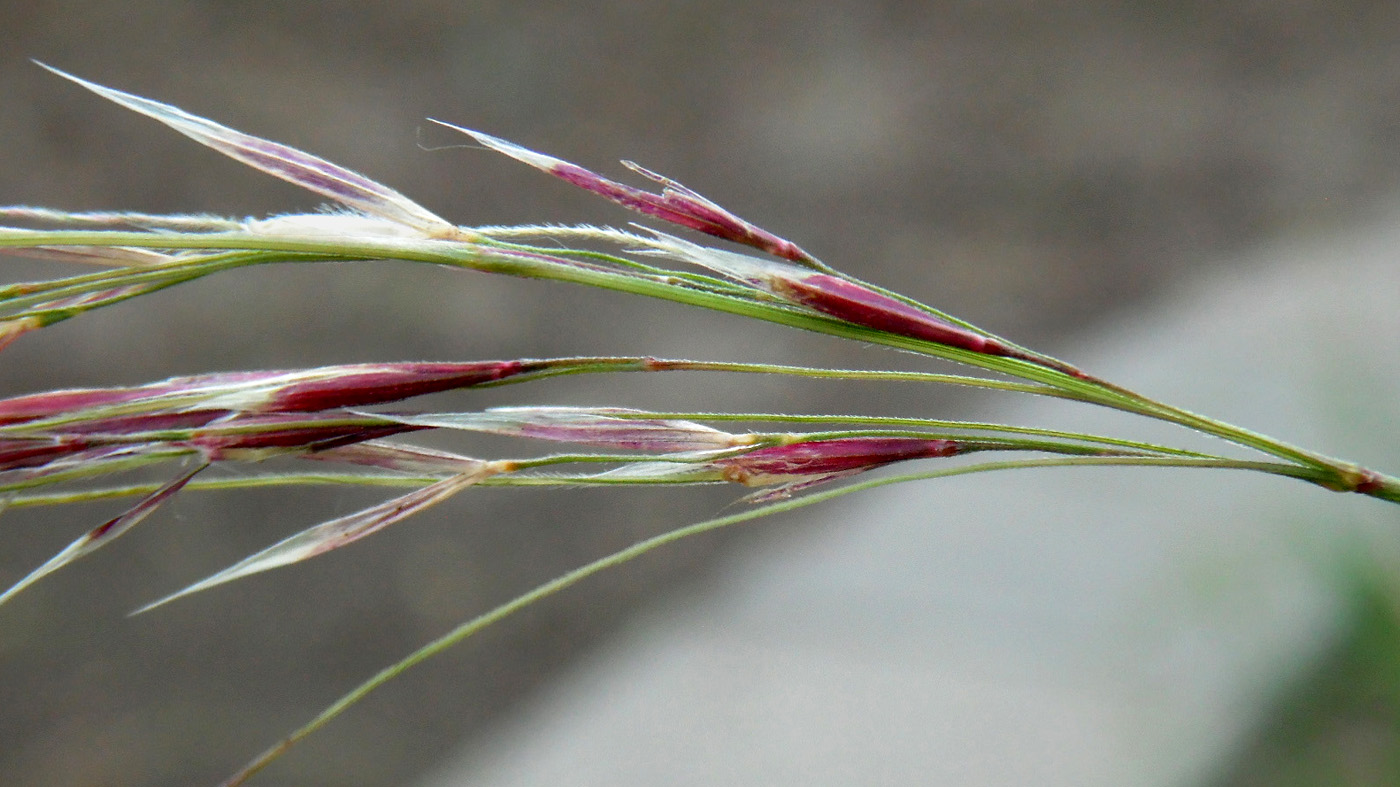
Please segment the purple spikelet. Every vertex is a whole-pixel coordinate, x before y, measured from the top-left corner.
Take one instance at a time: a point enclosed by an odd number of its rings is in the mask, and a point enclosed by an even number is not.
[[[634,211],[719,238],[741,244],[801,264],[815,264],[815,258],[795,244],[754,225],[679,183],[631,162],[622,162],[630,169],[662,185],[661,193],[653,193],[614,181],[585,168],[523,147],[484,133],[438,121],[434,121],[470,136],[486,146]]]

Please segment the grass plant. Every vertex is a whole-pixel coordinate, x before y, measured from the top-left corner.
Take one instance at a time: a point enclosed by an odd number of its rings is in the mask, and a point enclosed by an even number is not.
[[[476,486],[536,486],[736,484],[745,488],[740,511],[666,532],[574,570],[456,628],[373,677],[254,760],[224,784],[240,784],[313,731],[401,672],[552,593],[674,541],[882,485],[1024,468],[1104,465],[1185,467],[1270,474],[1400,504],[1400,479],[1154,400],[895,292],[834,269],[791,242],[757,227],[682,185],[632,163],[626,166],[660,188],[651,192],[476,131],[445,124],[481,144],[650,218],[726,243],[721,249],[653,229],[555,225],[457,226],[389,187],[303,151],[241,133],[173,107],[49,70],[239,161],[332,200],[335,206],[316,212],[240,220],[211,216],[67,211],[21,206],[0,208],[0,250],[95,265],[94,273],[0,286],[0,348],[50,325],[178,284],[255,265],[396,260],[597,287],[760,320],[958,364],[962,373],[909,370],[868,371],[645,357],[576,357],[358,364],[275,371],[213,372],[136,386],[50,391],[0,400],[0,505],[16,508],[126,498],[130,508],[92,529],[1,594],[0,603],[132,529],[176,494],[214,488],[315,485],[381,486],[401,490],[383,503],[308,528],[138,610],[143,613],[194,592],[341,548]],[[567,374],[663,373],[788,375],[949,385],[1052,397],[1126,412],[1218,438],[1219,452],[1204,452],[1108,435],[932,418],[653,411],[605,407],[510,407],[471,412],[417,412],[398,404],[416,396],[450,390],[522,384]],[[430,430],[458,430],[519,438],[523,457],[478,458],[413,446],[412,434]],[[123,473],[156,465],[171,468],[165,484],[119,483]],[[261,470],[273,456],[318,462],[303,472]],[[221,462],[248,466],[238,476],[207,477],[202,471]],[[857,479],[869,471],[894,467],[896,473]]]

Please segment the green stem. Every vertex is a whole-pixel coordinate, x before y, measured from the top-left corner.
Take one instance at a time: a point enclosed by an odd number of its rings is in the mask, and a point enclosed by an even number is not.
[[[1172,423],[1316,469],[1326,476],[1319,484],[1334,491],[1360,493],[1392,502],[1400,502],[1396,495],[1400,480],[1361,467],[1353,463],[1302,448],[1263,434],[1156,401],[1106,381],[1097,381],[1103,386],[1131,398],[1138,405],[1131,408],[1133,412]]]
[[[641,541],[555,578],[453,629],[376,674],[344,695],[306,724],[264,752],[223,783],[220,787],[236,787],[266,767],[300,741],[318,730],[373,691],[417,665],[460,643],[487,627],[602,571],[619,566],[656,549],[684,539],[765,516],[794,510],[849,494],[891,484],[1001,470],[1089,465],[1166,466],[1180,467],[1227,466],[1223,464],[1185,458],[1162,459],[1098,457],[1065,457],[1046,459],[1014,460],[985,463],[922,473],[875,479],[768,505],[762,507],[685,526]],[[1265,469],[1269,472],[1306,478],[1307,469],[1266,463],[1232,462],[1228,466],[1244,469]]]
[[[892,335],[811,312],[766,301],[687,287],[673,282],[576,263],[557,262],[536,254],[523,254],[487,247],[474,247],[459,242],[403,239],[355,239],[300,238],[233,233],[203,234],[117,232],[0,230],[0,246],[70,245],[135,246],[160,249],[259,250],[359,260],[392,258],[405,261],[450,265],[485,272],[582,284],[632,294],[657,298],[845,338],[903,349],[1039,382],[1061,390],[1069,397],[1094,402],[1116,397],[1070,375],[1025,361],[988,355],[926,341]],[[173,262],[158,269],[174,271],[183,263]]]
[[[670,280],[607,269],[600,266],[554,260],[545,255],[456,242],[407,239],[339,239],[263,236],[241,233],[161,233],[97,231],[41,231],[0,229],[0,246],[82,245],[221,250],[254,250],[351,259],[396,259],[458,266],[479,271],[576,283],[687,304],[854,340],[903,349],[1025,379],[1058,390],[1062,396],[1171,422],[1331,474],[1327,488],[1361,493],[1394,502],[1396,479],[1247,430],[1157,402],[1134,392],[1081,373],[1067,364],[992,356],[907,337],[891,335],[802,310],[733,294],[692,288]],[[182,263],[175,262],[156,269],[174,272]],[[241,264],[271,261],[259,258]]]
[[[837,415],[819,415],[760,413],[671,412],[649,412],[636,414],[620,413],[612,416],[627,419],[682,419],[700,421],[731,421],[787,423],[833,423],[887,426],[902,426],[996,432],[1058,438],[1159,454],[1203,458],[1223,458],[1215,455],[1144,442],[1083,433],[994,423],[900,417]],[[950,439],[957,439],[963,435],[950,434]]]
[[[305,485],[336,485],[411,488],[425,486],[443,479],[441,475],[411,475],[349,472],[329,473],[278,473],[220,478],[200,478],[187,483],[184,491],[212,491]],[[1040,459],[1012,460],[994,463],[997,467],[1056,466],[1067,461],[1071,464],[1094,464],[1247,470],[1294,478],[1321,484],[1326,476],[1315,471],[1286,463],[1264,462],[1202,456],[1141,456],[1121,457],[1072,456]],[[150,482],[110,487],[49,493],[14,494],[5,500],[6,507],[14,509],[101,501],[146,495],[161,487],[163,483]],[[516,487],[598,485],[626,486],[655,484],[675,485],[675,481],[654,482],[644,479],[588,474],[520,475],[506,474],[485,479],[478,485]],[[522,465],[545,466],[576,458],[560,455],[536,460],[521,460]],[[620,458],[582,455],[584,461],[606,461]],[[0,488],[6,494],[39,484]],[[621,457],[633,461],[649,461],[653,457]],[[1394,495],[1398,488],[1391,486],[1387,493]]]
[[[540,365],[539,369],[495,381],[477,384],[472,387],[483,388],[511,385],[576,374],[635,372],[702,371],[800,376],[823,379],[880,380],[924,382],[1053,396],[1060,394],[1052,388],[957,375],[926,373],[830,369],[749,363],[709,362],[630,356],[594,356],[545,359],[518,359],[523,363]],[[76,411],[0,426],[0,436],[18,436],[43,433],[101,418],[151,413],[152,402],[147,399],[92,407]],[[200,405],[209,398],[209,392],[163,395],[157,404],[162,411]]]
[[[15,308],[41,304],[64,298],[141,284],[157,284],[172,285],[204,277],[215,273],[254,265],[287,262],[316,262],[343,259],[340,255],[308,255],[298,253],[236,250],[179,258],[159,265],[119,268],[43,282],[24,282],[0,287],[0,306]],[[0,228],[0,246],[22,245],[4,243],[6,231]],[[11,317],[25,316],[26,312],[21,312]]]

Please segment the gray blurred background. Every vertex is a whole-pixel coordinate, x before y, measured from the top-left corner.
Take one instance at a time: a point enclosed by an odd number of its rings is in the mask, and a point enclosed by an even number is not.
[[[671,176],[837,265],[1052,353],[1070,336],[1121,323],[1162,289],[1274,235],[1339,227],[1368,216],[1400,186],[1400,6],[1385,2],[1125,3],[331,3],[28,2],[0,5],[0,203],[253,215],[313,208],[317,200],[113,106],[30,65],[28,57],[314,152],[385,182],[461,224],[629,221],[632,216],[501,157],[468,147],[422,118],[465,124],[615,175],[624,157]],[[7,785],[211,783],[371,673],[460,621],[594,556],[724,507],[732,492],[473,492],[342,553],[207,593],[134,620],[124,613],[294,531],[378,498],[338,491],[185,496],[115,546],[39,585],[0,612],[0,781]],[[376,360],[500,358],[568,354],[639,354],[840,365],[907,365],[901,356],[578,288],[389,263],[244,271],[171,290],[46,330],[4,351],[0,395],[57,387],[145,382],[174,374]],[[305,744],[260,784],[384,785],[404,782],[545,683],[651,598],[706,588],[714,556],[752,544],[757,534],[739,532],[669,549],[538,606],[395,682]],[[978,399],[857,385],[796,385],[747,378],[580,379],[435,398],[428,405],[466,409],[505,403],[615,404],[653,408],[975,414]],[[0,584],[12,582],[111,511],[95,506],[3,517]],[[51,275],[53,267],[6,258],[4,280]],[[762,525],[768,537],[801,527],[790,520]]]

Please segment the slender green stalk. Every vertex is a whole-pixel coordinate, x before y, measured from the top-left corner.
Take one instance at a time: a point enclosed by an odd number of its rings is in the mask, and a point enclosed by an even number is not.
[[[220,491],[289,486],[338,485],[401,488],[417,488],[442,480],[442,476],[422,476],[376,473],[329,473],[278,473],[219,478],[204,478],[191,481],[185,486],[184,491]],[[97,502],[148,495],[161,487],[161,483],[149,482],[99,488],[47,493],[14,494],[6,502],[7,509]]]
[[[158,249],[226,250],[231,248],[286,252],[354,260],[390,259],[451,265],[491,273],[577,283],[625,293],[663,299],[859,341],[903,349],[1032,380],[1061,390],[1072,398],[1101,403],[1133,401],[1065,373],[1015,359],[997,357],[917,339],[893,335],[796,308],[730,294],[698,290],[677,283],[608,269],[556,262],[541,255],[516,253],[455,242],[412,239],[290,237],[232,233],[157,234],[116,232],[0,230],[0,246],[136,246]],[[161,268],[175,271],[183,263],[175,262]],[[261,264],[272,260],[260,259],[244,264]]]
[[[185,491],[222,491],[271,487],[325,485],[416,488],[442,480],[443,476],[353,472],[331,472],[309,473],[278,472],[218,478],[202,478],[191,481],[185,486]],[[1326,480],[1327,474],[1286,463],[1252,461],[1183,453],[1178,455],[1092,456],[1065,457],[1073,464],[1095,464],[1132,465],[1247,470],[1294,478],[1320,484]],[[17,493],[7,499],[6,506],[11,509],[103,501],[146,495],[161,487],[159,481],[107,487],[46,493]],[[560,486],[591,486],[676,485],[675,481],[660,481],[592,474],[504,474],[480,481],[479,486],[510,487]],[[526,460],[508,460],[522,469],[533,469],[571,462],[595,463],[652,461],[654,457],[629,455],[573,455],[562,454]],[[1026,462],[1060,464],[1059,458],[1009,460],[1016,468]],[[0,492],[17,492],[42,485],[37,483],[0,488]],[[134,462],[129,466],[136,467],[149,462]],[[178,458],[173,454],[158,461]]]
[[[839,424],[919,427],[923,428],[997,432],[1060,438],[1151,453],[1202,458],[1223,458],[1210,454],[1144,442],[1084,433],[994,423],[901,417],[838,415],[819,414],[815,415],[763,413],[667,412],[648,412],[644,414],[631,415],[624,413],[613,416],[620,418],[673,418],[702,421],[719,421]],[[959,437],[958,433],[950,432],[946,436]]]
[[[258,251],[225,251],[179,257],[161,265],[119,268],[40,282],[27,282],[0,287],[0,308],[19,308],[44,304],[55,300],[108,290],[143,285],[164,287],[195,280],[218,272],[269,263],[331,261],[339,257]],[[17,317],[32,313],[22,311],[9,316]],[[0,228],[0,235],[7,231]]]
[[[1243,462],[1224,462],[1186,458],[1108,457],[1063,457],[990,462],[928,472],[874,479],[684,526],[644,540],[557,577],[453,629],[376,674],[344,695],[307,723],[268,749],[223,783],[220,787],[237,787],[372,692],[410,669],[471,637],[487,627],[602,571],[617,567],[656,549],[684,539],[770,515],[794,510],[849,494],[892,484],[1002,470],[1081,466],[1229,467],[1258,470],[1315,481],[1307,469],[1273,463]]]
[[[1061,396],[1168,421],[1332,474],[1327,488],[1357,492],[1392,501],[1400,494],[1400,480],[1330,457],[1308,451],[1264,435],[1166,405],[1126,389],[1089,376],[1018,359],[987,355],[928,341],[893,335],[790,307],[727,292],[700,290],[669,280],[574,263],[559,262],[540,254],[447,241],[411,239],[282,237],[239,233],[153,233],[73,230],[60,231],[0,230],[0,246],[131,246],[166,249],[261,250],[317,259],[394,259],[452,265],[485,272],[571,282],[677,302],[865,342],[903,349],[1025,379],[1057,391]],[[243,265],[292,260],[288,258],[231,255],[205,268],[209,273]],[[159,271],[178,276],[190,275],[183,267],[205,265],[205,261],[176,262],[136,272],[137,282]]]

